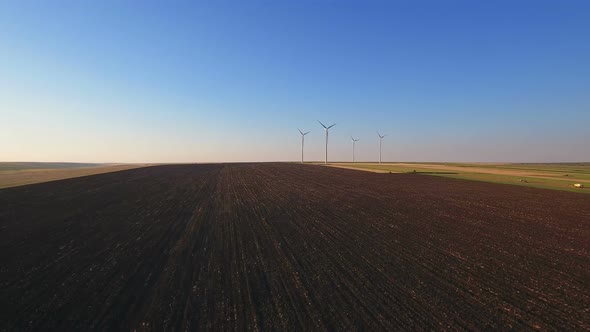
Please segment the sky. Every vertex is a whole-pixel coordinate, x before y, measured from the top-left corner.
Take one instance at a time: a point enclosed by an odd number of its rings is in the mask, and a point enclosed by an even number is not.
[[[297,128],[312,132],[306,136],[305,159],[324,160],[324,131],[317,121],[337,125],[329,131],[329,160],[350,161],[352,153],[351,135],[360,139],[356,144],[356,160],[374,161],[378,159],[378,131],[388,136],[383,140],[383,161],[441,161],[526,162],[590,161],[590,2],[585,0],[475,1],[470,0],[328,1],[249,0],[245,1],[58,1],[0,0],[0,161],[145,162],[299,161],[302,143]]]

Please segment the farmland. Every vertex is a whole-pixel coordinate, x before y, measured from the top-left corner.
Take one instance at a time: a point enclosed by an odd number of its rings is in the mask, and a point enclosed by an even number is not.
[[[539,164],[487,163],[361,163],[332,163],[331,166],[338,167],[385,173],[409,173],[416,172],[420,174],[478,181],[507,184],[538,188],[551,189],[581,193],[590,193],[590,189],[581,190],[573,187],[573,183],[580,183],[590,188],[590,163],[555,163]]]
[[[0,162],[0,188],[4,188],[66,179],[71,178],[105,173],[147,166],[144,164],[99,164],[77,163],[56,163],[34,162]]]
[[[288,330],[511,329],[590,330],[590,240],[590,195],[412,174],[383,174],[311,165],[283,164],[211,164],[154,166],[0,190],[0,330],[77,330],[81,329],[164,330]]]

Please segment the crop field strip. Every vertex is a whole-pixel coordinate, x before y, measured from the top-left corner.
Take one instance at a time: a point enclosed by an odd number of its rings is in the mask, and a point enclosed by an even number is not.
[[[580,193],[590,194],[590,163],[566,164],[498,164],[476,163],[469,164],[461,163],[385,163],[381,164],[375,163],[360,163],[331,163],[330,166],[349,169],[354,169],[382,173],[412,173],[436,176],[494,183],[509,184],[528,187],[559,190]],[[577,188],[573,186],[578,182],[587,188]]]
[[[319,166],[288,164],[162,165],[0,190],[0,312],[0,330],[59,329],[160,329],[264,330],[437,329],[533,328],[576,330],[590,330],[590,240],[590,196],[564,192],[408,174],[379,174]]]

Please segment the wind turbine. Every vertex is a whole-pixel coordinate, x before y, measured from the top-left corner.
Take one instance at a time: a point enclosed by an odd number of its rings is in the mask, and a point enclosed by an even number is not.
[[[301,142],[302,146],[301,147],[301,163],[304,163],[304,136],[311,132],[308,132],[310,131],[304,133],[298,128],[299,133],[300,131],[302,141]]]
[[[354,139],[351,135],[352,147],[352,160],[354,164],[355,161],[355,143],[361,139]]]
[[[381,135],[377,130],[377,133],[379,137],[380,141],[379,142],[379,164],[381,164],[381,151],[382,143],[382,139],[388,135]]]
[[[327,150],[328,144],[328,139],[329,129],[336,125],[335,124],[335,123],[327,127],[322,123],[318,120],[318,121],[322,126],[325,130],[325,164],[327,164],[328,148]]]

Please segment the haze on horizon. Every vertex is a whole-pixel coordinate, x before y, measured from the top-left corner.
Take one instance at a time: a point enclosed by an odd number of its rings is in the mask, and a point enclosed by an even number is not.
[[[357,161],[375,161],[378,156],[377,130],[388,135],[383,146],[383,161],[577,162],[590,160],[590,1],[396,1],[214,1],[140,2],[107,0],[98,2],[66,1],[0,1],[0,161],[145,162],[298,161],[300,157],[300,138],[297,128],[312,132],[306,136],[306,160],[323,160],[324,132],[316,120],[337,124],[330,132],[330,160],[349,161],[351,154],[350,135],[357,137]]]

